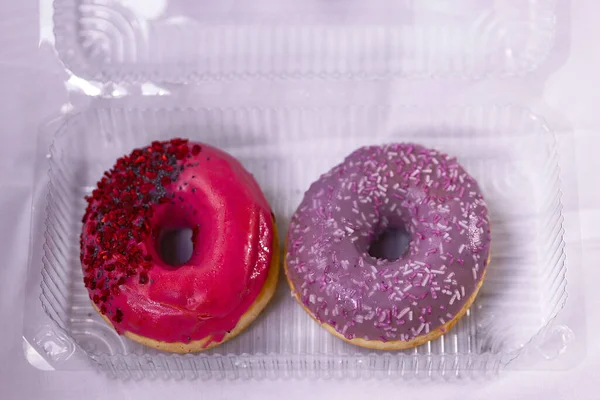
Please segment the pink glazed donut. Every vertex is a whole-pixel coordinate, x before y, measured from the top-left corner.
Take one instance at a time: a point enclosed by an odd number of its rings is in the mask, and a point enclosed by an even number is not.
[[[119,159],[110,171],[106,172],[91,195],[87,197],[88,205],[84,216],[81,240],[81,258],[85,285],[95,308],[118,332],[135,341],[161,350],[184,353],[211,348],[237,335],[257,317],[274,294],[278,273],[278,246],[273,214],[260,188],[250,173],[233,157],[213,147],[180,139],[174,139],[168,142],[156,142]],[[160,249],[164,233],[182,229],[193,230],[191,245],[193,249],[189,259],[168,263]]]
[[[483,281],[490,254],[490,227],[487,207],[477,183],[455,160],[440,152],[412,144],[362,147],[312,184],[291,220],[288,236],[285,265],[287,278],[296,299],[309,314],[332,334],[351,343],[372,349],[389,350],[405,349],[433,340],[449,330],[466,312],[473,302]],[[384,242],[394,232],[403,232],[408,242],[406,250],[401,253],[397,244]]]

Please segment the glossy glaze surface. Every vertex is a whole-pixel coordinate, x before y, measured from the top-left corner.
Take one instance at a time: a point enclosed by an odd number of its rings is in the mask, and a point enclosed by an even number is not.
[[[233,157],[213,147],[180,139],[167,142],[154,142],[150,147],[139,149],[118,160],[114,168],[107,172],[88,201],[81,241],[81,255],[85,283],[93,302],[110,320],[119,333],[127,331],[159,341],[172,342],[187,342],[209,337],[210,341],[220,341],[226,333],[235,327],[240,318],[255,300],[265,281],[272,257],[273,219],[270,208],[261,190],[250,173]],[[177,266],[166,263],[160,255],[159,242],[164,232],[176,229],[192,229],[193,252],[189,261]]]

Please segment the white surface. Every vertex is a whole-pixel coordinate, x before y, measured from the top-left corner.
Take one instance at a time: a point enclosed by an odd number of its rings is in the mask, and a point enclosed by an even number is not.
[[[594,283],[600,281],[600,233],[596,228],[600,223],[600,192],[597,186],[600,161],[596,150],[600,144],[600,115],[598,111],[600,79],[600,52],[593,39],[600,36],[600,28],[596,16],[600,10],[600,3],[579,0],[563,10],[557,53],[536,73],[523,78],[497,82],[440,82],[433,84],[422,82],[397,82],[393,85],[382,83],[382,97],[397,89],[409,94],[418,92],[422,101],[434,98],[436,102],[479,103],[516,103],[526,105],[546,116],[555,128],[575,131],[575,149],[563,149],[576,152],[577,175],[573,174],[574,166],[564,166],[563,180],[578,179],[579,194],[565,193],[567,240],[571,243],[581,242],[583,252],[581,261],[586,283],[586,308],[588,340],[588,351],[585,360],[570,370],[561,372],[504,373],[492,381],[445,384],[397,381],[293,382],[289,381],[273,382],[129,382],[109,381],[104,376],[89,372],[42,372],[29,366],[23,355],[21,345],[21,316],[28,238],[32,148],[36,130],[42,118],[55,112],[64,98],[60,77],[46,71],[56,70],[54,61],[37,50],[37,11],[35,5],[6,2],[0,6],[0,85],[3,97],[0,107],[2,145],[0,149],[0,178],[4,188],[0,196],[0,241],[4,261],[0,270],[0,318],[3,322],[0,333],[0,399],[86,399],[101,398],[134,399],[204,397],[213,399],[288,397],[292,394],[301,398],[321,396],[325,398],[389,396],[474,399],[507,399],[533,398],[556,399],[596,399],[600,396],[595,386],[600,369],[600,344],[594,341],[600,328],[600,293]],[[581,233],[572,218],[580,212]],[[286,93],[284,97],[293,99],[294,93]],[[353,86],[348,86],[348,92],[353,93]]]

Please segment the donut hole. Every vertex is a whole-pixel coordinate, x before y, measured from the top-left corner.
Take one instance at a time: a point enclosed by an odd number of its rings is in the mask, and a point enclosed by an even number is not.
[[[171,266],[180,266],[189,261],[192,256],[194,247],[193,248],[192,236],[193,232],[190,228],[172,229],[163,229],[160,233],[158,243],[158,249],[161,257],[164,262]]]
[[[370,244],[368,252],[370,256],[375,258],[390,261],[395,261],[401,258],[408,250],[410,242],[410,236],[408,231],[402,226],[398,227],[389,227],[380,233],[374,241]]]

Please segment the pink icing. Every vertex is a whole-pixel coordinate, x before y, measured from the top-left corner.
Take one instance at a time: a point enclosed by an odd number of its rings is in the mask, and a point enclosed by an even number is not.
[[[102,240],[98,236],[102,228],[99,223],[90,223],[95,216],[94,211],[110,204],[125,189],[116,177],[133,166],[139,155],[134,153],[119,160],[115,168],[102,185],[102,192],[90,198],[82,236],[82,262],[90,297],[109,318],[119,333],[127,331],[145,337],[164,342],[187,342],[210,337],[208,342],[221,341],[227,332],[231,331],[256,299],[265,282],[272,258],[273,225],[271,210],[261,190],[253,178],[235,158],[213,147],[178,140],[174,146],[162,142],[166,154],[185,145],[185,157],[168,157],[162,168],[175,164],[169,179],[163,179],[165,185],[157,184],[151,190],[154,201],[147,202],[151,211],[146,212],[148,229],[139,238],[127,239],[128,256],[139,251],[146,261],[139,262],[136,271],[127,272],[129,267],[137,262],[120,263],[118,253],[108,253],[106,260],[99,262],[97,247],[102,247]],[[171,266],[163,261],[158,251],[158,234],[161,230],[189,228],[194,230],[192,257],[182,266]],[[135,230],[140,217],[133,213],[126,229]],[[111,295],[104,302],[96,296],[106,295],[108,289]],[[153,154],[152,147],[135,151],[148,152],[148,158]],[[135,180],[144,175],[145,170],[134,172]],[[118,207],[123,207],[123,200],[119,200]],[[113,263],[118,267],[109,272]],[[109,190],[117,188],[117,195]]]
[[[487,265],[491,241],[490,225],[487,205],[477,183],[454,158],[438,151],[411,144],[392,144],[383,146],[368,146],[357,150],[311,185],[291,220],[288,235],[286,262],[288,276],[301,302],[318,321],[327,323],[348,339],[361,338],[366,340],[393,341],[408,341],[442,327],[461,311],[480,283]],[[390,260],[373,257],[369,252],[370,246],[378,236],[388,229],[399,227],[405,229],[410,238],[408,250],[396,259]]]

